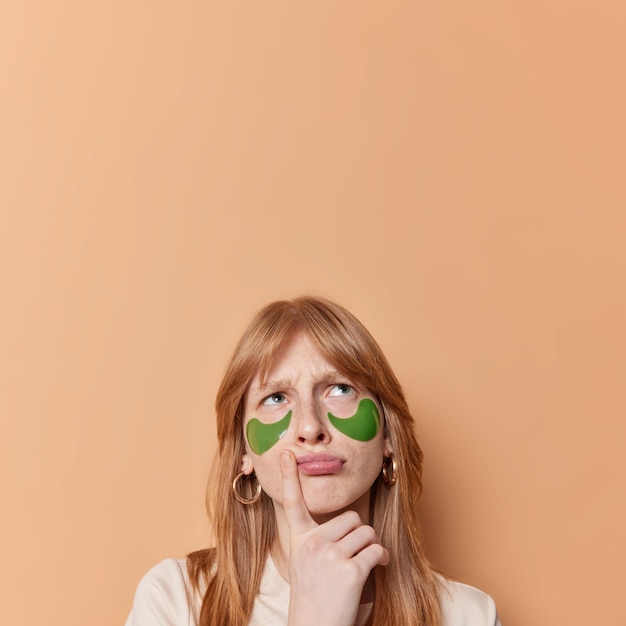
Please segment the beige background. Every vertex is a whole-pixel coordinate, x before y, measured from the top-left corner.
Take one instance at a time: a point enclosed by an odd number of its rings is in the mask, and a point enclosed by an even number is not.
[[[429,554],[446,573],[486,589],[496,598],[506,626],[626,624],[624,601],[626,442],[624,386],[625,249],[625,3],[562,0],[332,3],[178,2],[38,2],[0,4],[0,355],[1,624],[122,625],[140,575],[156,561],[206,545],[203,487],[214,449],[213,399],[227,357],[249,317],[269,299],[309,292],[333,296],[357,314],[379,340],[403,383],[416,416],[426,457],[423,516]]]

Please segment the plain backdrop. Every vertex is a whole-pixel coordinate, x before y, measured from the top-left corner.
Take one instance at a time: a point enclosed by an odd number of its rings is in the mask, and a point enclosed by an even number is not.
[[[28,0],[0,4],[0,536],[2,557],[0,623],[8,625],[107,626],[124,623],[139,577],[154,563],[207,545],[204,486],[215,448],[213,401],[226,360],[252,314],[269,300],[312,292],[336,299],[358,315],[382,345],[408,395],[425,455],[425,492],[421,505],[428,554],[438,569],[492,593],[506,626],[626,625],[623,590],[626,567],[625,285],[626,5],[622,1],[264,2],[98,2]]]

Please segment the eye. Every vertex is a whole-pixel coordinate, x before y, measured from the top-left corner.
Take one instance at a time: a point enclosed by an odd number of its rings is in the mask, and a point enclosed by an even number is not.
[[[280,404],[286,401],[286,398],[284,394],[280,392],[276,392],[265,398],[262,402],[263,405],[271,405]]]
[[[354,394],[355,390],[352,386],[344,383],[340,383],[332,386],[329,395],[332,396],[346,396]]]

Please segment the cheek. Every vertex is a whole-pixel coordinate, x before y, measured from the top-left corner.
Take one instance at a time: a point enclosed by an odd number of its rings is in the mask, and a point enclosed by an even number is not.
[[[255,475],[264,492],[274,501],[281,501],[282,497],[282,476],[280,470],[280,465],[279,456],[272,451],[262,456],[256,457],[253,461]]]

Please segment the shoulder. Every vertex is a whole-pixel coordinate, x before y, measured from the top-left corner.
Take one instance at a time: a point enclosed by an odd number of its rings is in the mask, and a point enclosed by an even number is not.
[[[462,583],[449,580],[442,577],[440,578],[441,590],[442,626],[502,626],[498,617],[494,600],[487,594],[472,586]]]
[[[135,594],[132,609],[125,626],[195,626],[197,622],[197,601],[194,596],[187,572],[186,560],[166,559],[152,568],[143,576],[138,585]]]

